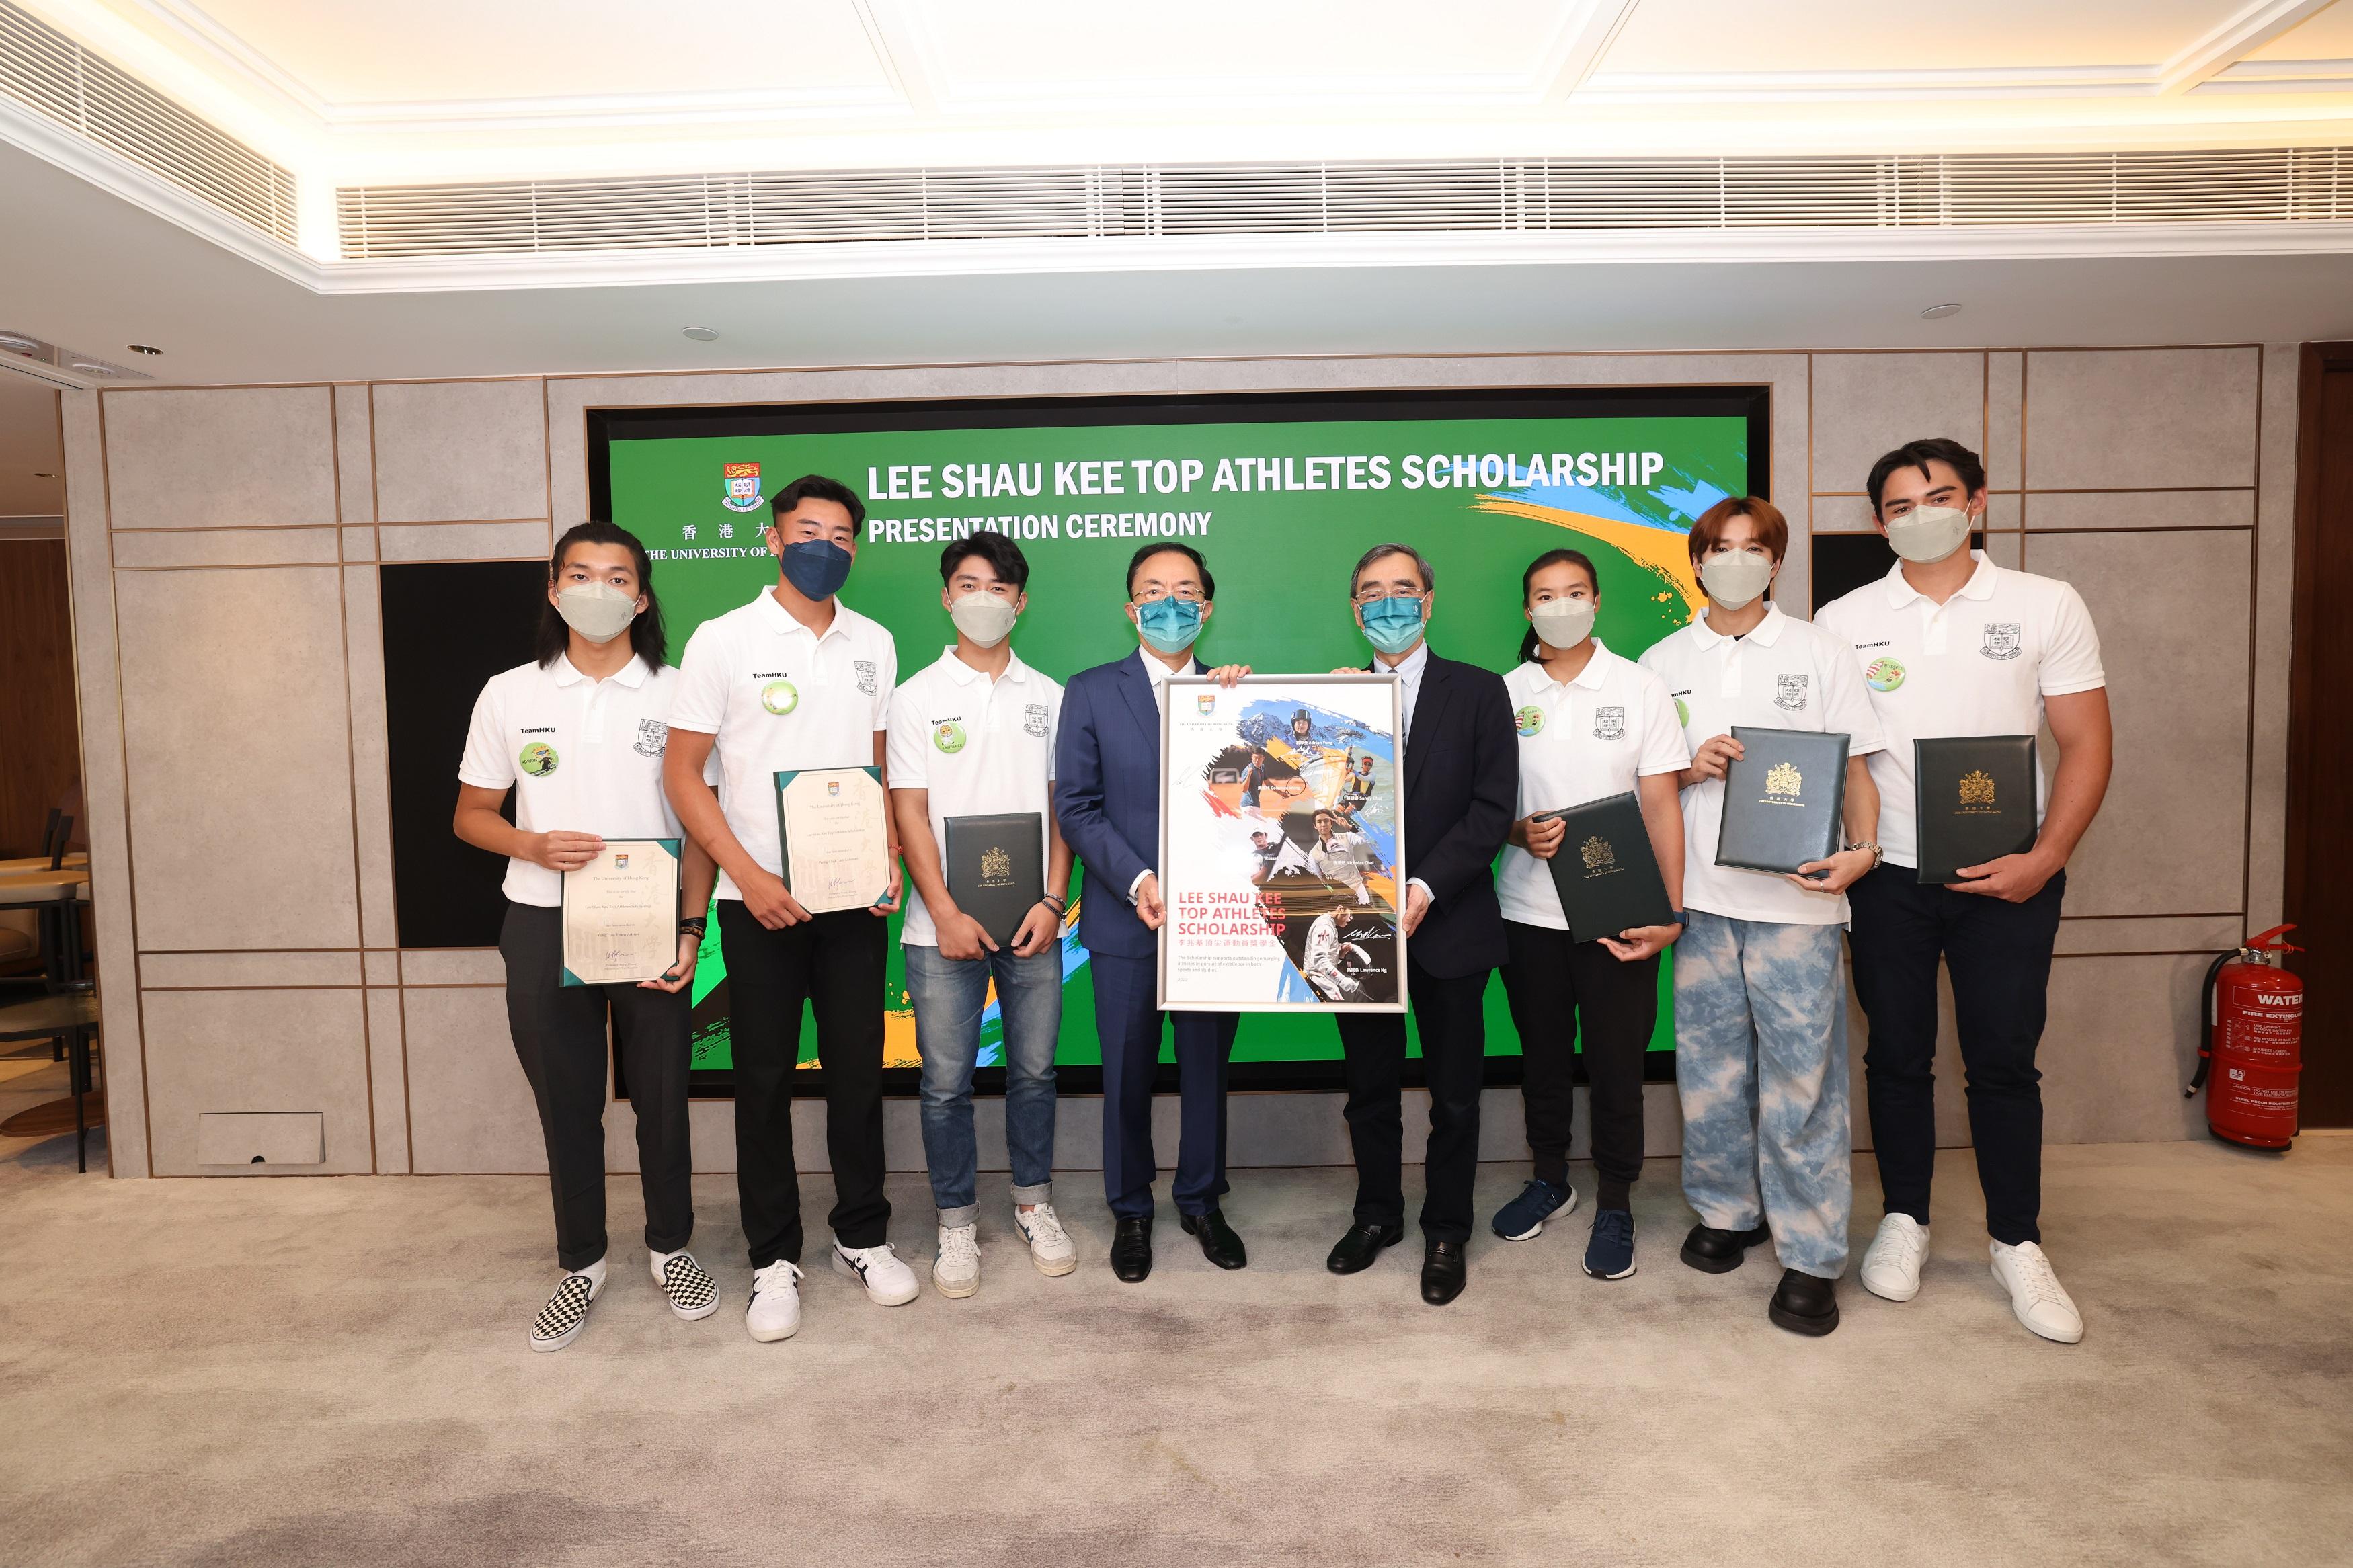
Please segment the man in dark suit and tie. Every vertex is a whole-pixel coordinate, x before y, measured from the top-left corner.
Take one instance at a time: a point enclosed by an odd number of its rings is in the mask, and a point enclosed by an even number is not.
[[[1400,675],[1405,724],[1400,815],[1408,872],[1400,923],[1407,937],[1408,977],[1430,1095],[1421,1294],[1433,1306],[1452,1302],[1466,1284],[1484,1056],[1483,996],[1491,973],[1505,958],[1504,932],[1491,871],[1516,811],[1519,745],[1504,680],[1492,671],[1430,654],[1424,636],[1433,597],[1434,572],[1411,546],[1391,542],[1372,548],[1356,563],[1351,581],[1354,615],[1377,653],[1369,670]],[[1336,1020],[1345,1054],[1345,1110],[1359,1181],[1353,1225],[1326,1259],[1335,1274],[1360,1272],[1403,1237],[1401,1078],[1407,1053],[1406,1018],[1398,1014],[1341,1014]]]
[[[1152,1094],[1164,1026],[1156,993],[1156,935],[1166,915],[1158,881],[1161,723],[1168,677],[1200,673],[1191,650],[1213,608],[1214,580],[1198,551],[1174,543],[1145,545],[1129,563],[1127,613],[1142,645],[1135,654],[1077,673],[1066,686],[1057,742],[1054,802],[1063,836],[1083,863],[1080,936],[1090,955],[1104,1092],[1103,1123],[1104,1186],[1116,1227],[1110,1259],[1119,1279],[1141,1282],[1151,1269],[1155,1158],[1151,1133]],[[1246,1266],[1245,1246],[1219,1210],[1225,1182],[1227,1066],[1240,1017],[1232,1013],[1176,1012],[1173,1016],[1182,1111],[1174,1195],[1183,1229],[1198,1237],[1209,1261],[1228,1270]],[[1212,672],[1230,685],[1248,667],[1226,667]]]

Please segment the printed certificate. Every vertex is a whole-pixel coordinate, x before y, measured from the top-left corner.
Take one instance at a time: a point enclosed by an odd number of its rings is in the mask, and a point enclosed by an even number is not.
[[[660,978],[677,961],[681,841],[676,838],[607,840],[602,855],[584,867],[563,874],[561,889],[563,986],[628,984]]]
[[[1169,680],[1162,749],[1162,834],[1157,876],[1168,916],[1159,936],[1159,1005],[1172,1010],[1405,1012],[1406,940],[1398,921],[1407,876],[1400,795],[1401,680],[1394,675],[1250,676],[1229,689],[1202,677]]]
[[[879,768],[869,766],[779,772],[774,775],[777,794],[783,880],[796,900],[811,913],[870,908],[888,897],[891,870],[889,811]]]

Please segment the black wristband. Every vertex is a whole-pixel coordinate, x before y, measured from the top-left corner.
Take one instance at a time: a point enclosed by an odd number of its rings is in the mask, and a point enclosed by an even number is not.
[[[699,938],[707,934],[707,917],[681,920],[678,929],[681,933],[691,932]]]

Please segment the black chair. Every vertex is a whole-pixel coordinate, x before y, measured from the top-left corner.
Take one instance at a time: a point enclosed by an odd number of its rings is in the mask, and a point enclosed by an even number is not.
[[[70,884],[58,889],[57,908],[42,910],[45,927],[53,918],[58,940],[52,943],[51,979],[47,995],[0,1007],[0,1043],[47,1039],[58,1041],[69,1059],[69,1086],[77,1135],[77,1173],[87,1173],[87,1097],[94,1088],[92,1044],[100,1034],[100,1013],[93,984],[84,971],[79,930],[79,887]]]

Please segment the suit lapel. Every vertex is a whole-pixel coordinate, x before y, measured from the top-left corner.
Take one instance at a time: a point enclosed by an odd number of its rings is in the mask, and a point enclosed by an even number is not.
[[[1426,723],[1433,719],[1438,710],[1434,703],[1438,692],[1448,678],[1446,665],[1433,653],[1428,657],[1416,700],[1416,711]],[[1430,746],[1407,743],[1404,775],[1406,789],[1412,790]]]
[[[1161,734],[1160,715],[1153,695],[1151,679],[1142,667],[1139,657],[1131,657],[1121,663],[1122,687],[1133,713],[1147,736],[1156,756]]]

